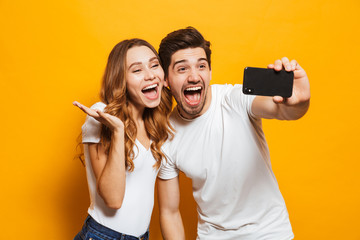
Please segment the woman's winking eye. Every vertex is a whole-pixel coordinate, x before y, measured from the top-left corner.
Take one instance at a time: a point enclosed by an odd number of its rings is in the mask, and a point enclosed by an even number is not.
[[[132,73],[136,73],[141,72],[141,68],[137,68],[133,70],[132,69]]]
[[[156,63],[152,64],[151,68],[157,68],[159,65],[159,63]]]

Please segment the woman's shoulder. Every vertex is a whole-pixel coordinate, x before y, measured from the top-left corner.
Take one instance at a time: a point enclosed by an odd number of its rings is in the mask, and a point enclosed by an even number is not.
[[[106,106],[106,104],[102,102],[97,102],[90,107],[90,108],[95,110],[99,110],[103,111]]]
[[[97,143],[100,141],[100,137],[101,129],[102,124],[94,118],[88,115],[87,115],[84,123],[82,126],[82,142],[85,143]],[[97,102],[91,106],[91,109],[103,111],[106,106],[107,105],[101,102]]]

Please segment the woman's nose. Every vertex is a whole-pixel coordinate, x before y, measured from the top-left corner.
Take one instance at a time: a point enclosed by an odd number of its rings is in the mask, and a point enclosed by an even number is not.
[[[146,69],[145,76],[145,80],[152,80],[156,77],[155,76],[154,72],[150,69]]]

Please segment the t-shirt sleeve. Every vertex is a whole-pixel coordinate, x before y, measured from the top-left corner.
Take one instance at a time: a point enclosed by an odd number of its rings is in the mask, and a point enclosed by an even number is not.
[[[255,116],[252,111],[251,108],[253,101],[254,100],[256,96],[252,95],[247,95],[242,92],[242,85],[240,84],[236,84],[233,86],[231,86],[231,90],[229,92],[227,97],[227,101],[235,110],[242,111],[242,109],[246,111],[246,112],[250,117],[255,118]]]
[[[99,143],[101,138],[101,136],[100,138],[102,124],[93,118],[88,115],[87,114],[85,122],[82,127],[82,143]],[[106,105],[103,103],[99,102],[90,107],[92,108],[91,109],[103,111]]]
[[[164,146],[166,143],[163,146],[163,151],[167,157],[167,160],[163,159],[162,162],[158,175],[159,178],[165,180],[174,178],[178,176],[179,174],[179,170],[176,166],[176,165],[173,161],[166,153],[166,151],[164,151]]]

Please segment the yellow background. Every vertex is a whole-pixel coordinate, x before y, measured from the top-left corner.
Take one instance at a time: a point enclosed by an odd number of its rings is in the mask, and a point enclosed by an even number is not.
[[[75,159],[77,140],[85,115],[70,104],[76,99],[89,106],[98,100],[100,81],[108,55],[114,45],[125,38],[138,37],[146,39],[157,48],[161,39],[169,32],[190,25],[199,29],[212,44],[213,56],[212,83],[241,83],[244,66],[263,67],[284,56],[297,59],[307,72],[310,79],[312,96],[310,110],[304,118],[290,122],[271,120],[264,121],[264,127],[271,153],[273,168],[287,205],[296,239],[360,239],[359,224],[360,209],[359,102],[360,76],[359,72],[360,40],[360,2],[356,0],[335,1],[331,0],[291,1],[249,0],[245,1],[229,0],[190,1],[186,0],[122,1],[69,0],[55,1],[24,1],[0,0],[0,35],[1,143],[0,192],[0,239],[71,239],[81,228],[89,202],[84,167]],[[182,176],[182,198],[181,207],[188,239],[194,239],[196,232],[196,210],[191,194],[190,181]],[[161,239],[156,205],[151,225],[151,235],[154,240]]]

